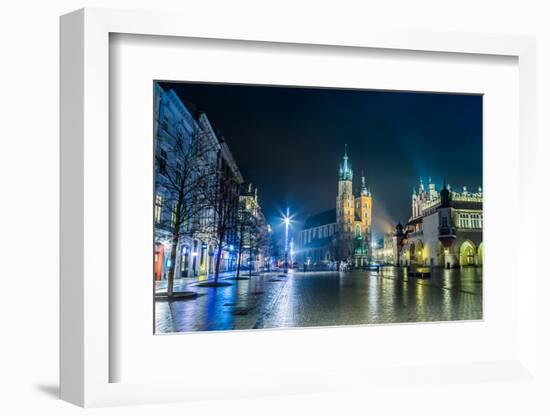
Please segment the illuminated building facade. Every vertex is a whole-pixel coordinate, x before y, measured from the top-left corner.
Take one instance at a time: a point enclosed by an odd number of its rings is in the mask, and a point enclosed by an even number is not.
[[[483,193],[481,187],[475,192],[469,192],[465,186],[460,193],[453,191],[449,185],[437,192],[433,183],[429,179],[428,190],[420,180],[418,191],[414,188],[411,199],[411,217],[404,227],[398,224],[394,238],[394,250],[395,256],[394,263],[406,266],[412,265],[446,267],[483,266]]]
[[[174,257],[174,278],[205,276],[214,272],[214,260],[218,247],[216,242],[217,224],[216,211],[211,204],[203,203],[198,199],[199,192],[185,192],[185,198],[189,198],[191,203],[202,208],[186,212],[186,217],[179,228],[175,257],[171,256],[172,243],[174,236],[174,206],[179,196],[174,194],[174,182],[185,176],[184,170],[193,172],[184,179],[194,183],[189,188],[197,187],[196,177],[208,174],[208,179],[201,183],[201,190],[211,194],[223,190],[226,201],[233,205],[228,209],[229,214],[224,222],[227,229],[221,254],[220,271],[226,271],[231,265],[231,254],[229,248],[235,245],[240,183],[244,182],[241,174],[225,141],[220,135],[216,134],[205,113],[192,114],[184,103],[173,90],[165,90],[155,82],[155,114],[154,118],[155,140],[155,160],[154,235],[155,244],[154,263],[154,276],[156,280],[166,279]],[[190,146],[198,146],[206,150],[189,153]],[[183,160],[193,155],[192,161]]]
[[[380,264],[385,264],[390,265],[395,264],[397,256],[394,250],[394,232],[390,233],[385,233],[383,240],[380,241],[372,248],[373,258],[374,261]]]
[[[268,266],[267,252],[270,235],[270,227],[266,220],[259,203],[258,194],[258,190],[251,182],[246,182],[241,185],[239,201],[239,215],[240,219],[237,233],[238,245],[243,247],[240,252],[241,258],[241,264],[250,269],[258,271],[259,268]]]
[[[300,246],[301,260],[307,264],[311,264],[315,267],[324,267],[337,263],[345,262],[354,267],[362,267],[367,265],[371,258],[372,196],[364,176],[361,177],[360,189],[357,195],[353,193],[353,172],[346,148],[338,173],[338,189],[335,208],[310,217],[306,221],[300,235]]]

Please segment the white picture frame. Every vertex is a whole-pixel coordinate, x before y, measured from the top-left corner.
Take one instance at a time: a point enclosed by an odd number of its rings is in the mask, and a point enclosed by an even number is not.
[[[527,214],[535,194],[531,180],[535,167],[535,40],[530,37],[480,34],[382,31],[371,29],[338,33],[322,30],[281,29],[277,24],[234,28],[230,22],[210,26],[200,19],[186,19],[178,14],[96,9],[83,9],[61,17],[61,340],[61,398],[82,407],[177,401],[214,397],[236,397],[245,395],[282,393],[320,392],[342,388],[341,380],[351,376],[357,385],[374,385],[382,380],[386,383],[404,375],[394,369],[382,368],[365,373],[351,368],[331,369],[323,383],[318,373],[270,374],[261,380],[253,380],[230,389],[224,389],[224,379],[208,381],[208,390],[203,389],[207,380],[196,373],[181,381],[111,382],[109,367],[117,357],[110,348],[110,308],[113,308],[109,282],[110,268],[109,253],[110,201],[109,116],[109,36],[114,33],[153,36],[218,39],[242,41],[396,50],[427,51],[444,54],[501,55],[518,58],[519,71],[519,196],[520,212],[517,226],[524,230],[518,237],[518,262],[522,265],[525,284],[518,287],[517,298],[519,328],[517,354],[496,362],[484,361],[458,365],[451,360],[438,366],[419,366],[415,370],[422,380],[444,371],[447,377],[480,382],[475,373],[499,374],[508,379],[524,380],[536,375],[536,290],[537,270],[528,249],[530,241],[535,241],[536,219]]]

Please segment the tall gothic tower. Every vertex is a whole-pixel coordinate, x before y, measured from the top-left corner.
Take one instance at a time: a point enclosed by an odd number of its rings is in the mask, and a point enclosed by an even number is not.
[[[365,176],[362,176],[361,181],[361,185],[360,194],[355,200],[355,207],[356,217],[359,224],[356,223],[356,225],[360,225],[362,238],[370,244],[371,238],[372,212],[372,197],[371,193],[367,187],[366,182]]]
[[[336,201],[336,207],[338,234],[339,243],[337,257],[340,259],[345,259],[351,256],[353,251],[353,232],[355,216],[355,208],[353,190],[353,174],[350,161],[348,160],[347,149],[347,145],[345,145],[345,154],[339,168],[338,193]]]

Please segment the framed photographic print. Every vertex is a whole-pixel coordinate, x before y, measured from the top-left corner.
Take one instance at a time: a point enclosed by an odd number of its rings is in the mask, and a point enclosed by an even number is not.
[[[154,226],[155,333],[244,329],[285,328],[482,319],[483,223],[482,159],[482,95],[410,92],[154,81],[154,129],[155,141]],[[452,188],[450,182],[461,180],[468,185]],[[431,166],[434,178],[427,176]]]
[[[532,38],[497,35],[381,31],[373,28],[359,34],[313,27],[306,35],[298,26],[282,31],[274,25],[246,26],[236,35],[229,24],[210,27],[199,19],[182,26],[182,15],[86,9],[61,17],[61,397],[84,407],[277,394],[317,393],[342,390],[385,394],[388,385],[406,395],[411,385],[531,380],[535,365],[536,270],[528,248],[537,226],[526,212],[533,192],[529,177],[534,169],[534,42]],[[517,226],[526,231],[514,237],[514,255],[510,254],[509,213],[517,213]]]

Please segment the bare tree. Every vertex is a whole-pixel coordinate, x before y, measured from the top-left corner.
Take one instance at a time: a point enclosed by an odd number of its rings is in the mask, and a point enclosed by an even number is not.
[[[176,258],[179,241],[185,236],[192,236],[201,231],[201,223],[195,219],[204,217],[204,212],[210,208],[210,202],[207,196],[218,172],[214,161],[217,154],[216,143],[206,140],[200,128],[196,123],[192,123],[194,129],[187,135],[182,124],[162,130],[168,137],[160,143],[155,143],[159,148],[155,151],[158,173],[155,185],[156,190],[161,192],[165,199],[161,204],[168,209],[169,215],[156,217],[158,229],[169,233],[170,259],[168,263],[167,296],[173,297]]]
[[[220,191],[221,195],[218,204],[216,236],[218,250],[216,252],[215,269],[214,280],[215,284],[218,284],[220,269],[220,262],[223,249],[225,248],[228,236],[235,224],[231,221],[232,213],[236,204],[235,197],[228,188],[232,187],[227,183]]]
[[[249,211],[241,207],[239,211],[238,220],[238,236],[239,240],[237,260],[237,270],[236,277],[240,278],[241,265],[243,253],[245,246],[249,246],[250,238],[254,224],[254,218],[253,214]]]
[[[237,218],[238,212],[240,179],[234,173],[223,157],[223,142],[222,147],[218,150],[217,161],[217,180],[215,185],[207,195],[207,199],[213,214],[210,219],[209,226],[210,226],[212,242],[216,245],[214,272],[214,285],[218,285],[219,280],[222,252],[227,246],[230,238],[236,234],[238,225]]]
[[[269,235],[265,221],[262,215],[248,210],[245,206],[241,206],[239,211],[238,226],[239,247],[238,252],[237,272],[236,277],[239,279],[242,260],[242,255],[245,249],[247,249],[249,257],[249,278],[252,274],[253,264],[253,259],[261,252],[266,252],[269,241]]]
[[[261,253],[265,255],[268,251],[269,243],[270,243],[269,238],[270,237],[265,219],[264,220],[263,215],[257,219],[253,236],[252,244],[254,255],[257,256]]]
[[[249,228],[248,233],[248,241],[249,267],[249,278],[251,278],[254,265],[254,261],[257,255],[258,251],[258,243],[260,220],[257,216],[251,215]]]

